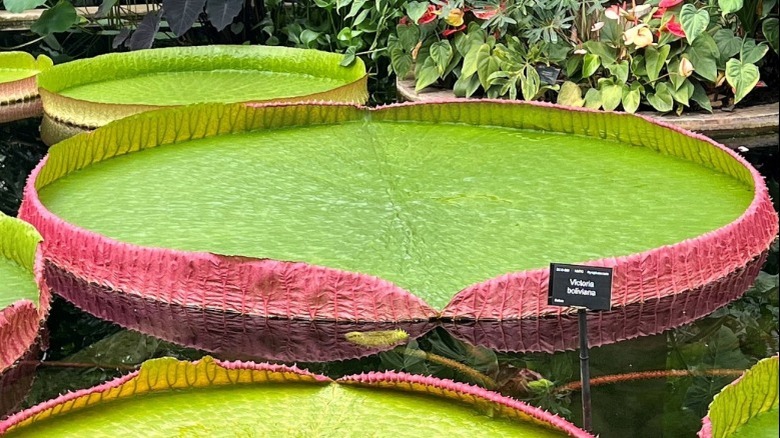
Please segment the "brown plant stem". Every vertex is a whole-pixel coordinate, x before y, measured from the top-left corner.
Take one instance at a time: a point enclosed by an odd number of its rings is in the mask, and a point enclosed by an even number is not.
[[[595,386],[637,380],[644,380],[674,377],[720,376],[733,377],[740,377],[746,370],[734,369],[712,369],[710,370],[673,370],[647,371],[603,376],[591,379],[590,382],[591,386]],[[578,391],[581,387],[581,381],[574,381],[555,388],[557,392],[568,391]]]
[[[480,385],[487,389],[494,389],[498,387],[498,385],[496,381],[490,377],[472,368],[451,359],[432,353],[417,349],[409,349],[404,352],[404,354],[439,364],[455,370],[469,377]]]

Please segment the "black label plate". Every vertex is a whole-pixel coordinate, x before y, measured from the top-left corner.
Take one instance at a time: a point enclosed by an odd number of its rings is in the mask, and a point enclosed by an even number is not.
[[[572,307],[570,306],[582,307],[592,310],[611,310],[612,282],[613,272],[612,268],[597,267],[578,265],[551,263],[550,268],[550,276],[548,298],[548,305]]]

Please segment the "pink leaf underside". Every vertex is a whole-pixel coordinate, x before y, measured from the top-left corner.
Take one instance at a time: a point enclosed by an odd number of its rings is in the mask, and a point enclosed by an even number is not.
[[[418,297],[390,282],[371,276],[301,263],[178,251],[137,246],[115,241],[64,222],[46,209],[38,198],[34,182],[47,162],[45,158],[33,172],[26,187],[20,217],[35,225],[45,239],[44,250],[47,259],[85,281],[97,283],[113,289],[183,306],[213,306],[234,312],[293,319],[368,321],[422,320],[438,317],[439,313]],[[777,234],[777,217],[762,178],[745,160],[726,148],[702,136],[646,119],[647,123],[663,126],[663,135],[676,136],[682,133],[695,143],[691,148],[704,147],[716,150],[707,159],[720,160],[705,165],[747,169],[755,189],[754,199],[743,215],[728,225],[690,240],[623,257],[594,260],[588,265],[614,267],[613,308],[620,308],[698,289],[727,276],[764,252]],[[457,294],[440,315],[451,318],[507,320],[561,314],[564,309],[546,305],[548,269],[505,274],[468,287]],[[568,126],[583,117],[592,117],[600,132],[615,129],[620,134],[618,120],[635,123],[637,115],[601,113],[584,109],[565,109],[552,104],[494,101],[457,102],[463,122],[478,122],[481,105],[517,106],[526,111],[563,111],[552,121],[545,117],[524,128],[546,130]],[[451,101],[421,104],[401,104],[366,110],[386,119],[407,120],[422,110],[434,118],[452,106]],[[271,104],[260,106],[242,106],[247,111],[285,112],[308,106]],[[699,156],[700,150],[685,150],[677,153],[691,159]],[[629,131],[632,142],[645,141]],[[343,107],[339,103],[319,106]],[[560,122],[561,117],[570,118],[569,122]]]

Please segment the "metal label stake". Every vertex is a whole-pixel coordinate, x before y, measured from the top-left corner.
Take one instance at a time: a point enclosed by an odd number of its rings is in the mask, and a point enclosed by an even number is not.
[[[589,365],[589,351],[587,321],[587,310],[610,310],[611,306],[612,280],[613,270],[609,268],[552,263],[550,267],[550,276],[548,292],[548,305],[570,307],[578,310],[579,342],[579,351],[581,378],[581,387],[583,418],[583,429],[592,432],[592,418]]]

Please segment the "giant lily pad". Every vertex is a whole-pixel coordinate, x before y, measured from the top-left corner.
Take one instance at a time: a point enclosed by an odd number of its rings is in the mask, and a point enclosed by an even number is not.
[[[364,103],[367,98],[365,66],[358,58],[350,67],[340,67],[341,55],[311,50],[261,46],[203,46],[156,49],[109,54],[59,65],[38,77],[45,114],[42,130],[43,140],[49,145],[80,132],[93,129],[114,120],[147,110],[203,102],[293,102],[322,100],[355,103]]]
[[[179,362],[170,358],[156,359],[145,362],[139,371],[97,387],[68,394],[14,415],[0,424],[0,433],[7,432],[9,436],[117,435],[146,436],[200,435],[219,436],[254,435],[265,436],[349,436],[353,435],[396,436],[446,435],[451,436],[514,436],[541,437],[590,435],[562,419],[541,410],[477,387],[434,378],[396,373],[373,373],[342,378],[336,381],[292,367],[241,362],[225,363],[207,357],[195,363]]]
[[[750,369],[741,377],[731,384],[725,387],[714,399],[710,406],[708,414],[703,420],[703,425],[698,437],[707,438],[742,437],[746,438],[771,437],[777,436],[778,428],[778,408],[780,404],[780,399],[778,395],[778,370],[779,366],[778,355],[763,360]]]
[[[26,52],[1,52],[0,57],[0,123],[41,115],[42,106],[38,94],[36,82],[36,74],[52,66],[52,60],[44,55],[35,58]]]
[[[373,110],[345,105],[292,105],[286,106],[204,105],[140,114],[55,146],[29,178],[20,215],[35,225],[46,239],[47,274],[68,273],[80,281],[166,303],[288,319],[370,321],[425,320],[441,316],[457,320],[566,319],[560,308],[546,305],[549,261],[582,262],[615,268],[613,310],[598,315],[613,323],[595,325],[594,333],[608,342],[660,331],[701,316],[712,307],[689,305],[689,293],[705,289],[714,306],[723,305],[746,290],[779,226],[762,178],[741,157],[705,138],[633,116],[518,103],[475,101],[389,106]],[[624,332],[619,318],[646,312],[655,314],[634,331]],[[98,297],[85,291],[68,296],[81,307]],[[665,318],[681,305],[687,313]],[[561,328],[554,336],[571,336]]]

